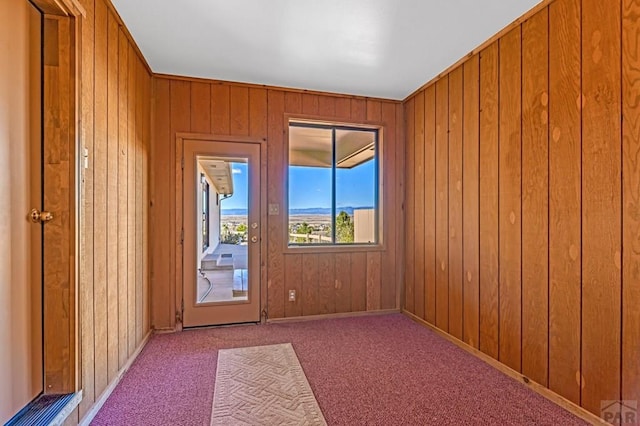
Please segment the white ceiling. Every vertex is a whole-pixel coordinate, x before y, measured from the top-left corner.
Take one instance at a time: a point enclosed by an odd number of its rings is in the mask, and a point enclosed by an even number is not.
[[[199,0],[112,0],[154,72],[160,73],[280,86],[402,100],[415,90],[537,4],[540,0]]]

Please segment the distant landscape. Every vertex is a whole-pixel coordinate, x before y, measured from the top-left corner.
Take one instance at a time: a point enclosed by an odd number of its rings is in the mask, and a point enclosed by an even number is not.
[[[324,215],[331,215],[331,208],[306,208],[302,209],[292,209],[288,212],[290,216],[296,216],[301,215],[305,216]],[[246,209],[222,209],[221,212],[222,216],[240,216],[248,214]],[[336,207],[337,212],[344,211],[352,217],[354,213],[354,210],[365,209],[370,209],[374,207],[353,207],[349,206],[347,207]]]

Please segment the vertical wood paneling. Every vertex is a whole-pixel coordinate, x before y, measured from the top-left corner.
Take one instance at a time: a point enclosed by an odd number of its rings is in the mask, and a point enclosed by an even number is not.
[[[499,234],[498,223],[498,122],[498,43],[497,41],[480,53],[480,209],[480,339],[479,346],[481,351],[497,359],[498,355],[498,299],[499,295],[498,284],[499,276],[498,253],[498,238]]]
[[[592,412],[599,412],[601,400],[616,400],[620,398],[621,272],[621,56],[620,0],[604,3],[596,0],[582,0],[582,76],[584,100],[582,130],[583,151],[582,246],[582,275],[583,281],[582,304],[582,372],[585,383],[582,393],[582,406]]]
[[[397,159],[395,146],[399,143],[396,133],[396,105],[389,103],[382,104],[381,121],[386,124],[388,130],[384,132],[383,162],[381,172],[383,189],[380,194],[382,206],[399,206],[399,192],[394,187],[399,179],[397,175],[401,169],[396,163]],[[393,254],[397,252],[397,244],[396,239],[398,218],[402,217],[386,207],[382,212],[383,228],[386,232],[383,236],[383,241],[390,255],[381,257],[381,309],[392,309],[396,307],[396,258]],[[336,276],[338,271],[336,267]]]
[[[542,385],[547,385],[548,366],[548,267],[549,227],[548,222],[549,200],[548,172],[549,166],[548,153],[548,128],[549,124],[548,107],[549,102],[548,33],[548,11],[545,9],[523,24],[522,29],[522,236],[522,373]]]
[[[209,133],[211,128],[211,85],[207,83],[193,82],[191,85],[191,103],[190,107],[191,113],[191,128],[193,132],[204,133]]]
[[[449,333],[461,340],[463,339],[463,213],[463,177],[462,173],[463,159],[463,68],[458,66],[449,76],[449,186],[448,190],[449,204],[449,251],[448,255],[449,271]]]
[[[425,266],[424,262],[425,254],[425,190],[424,185],[419,184],[415,184],[413,193],[414,199],[413,205],[414,213],[414,224],[412,228],[414,244],[414,260],[413,264],[414,272],[414,311],[417,316],[421,318],[425,318]],[[425,99],[424,92],[421,92],[415,96],[414,109],[415,118],[414,121],[414,134],[413,139],[414,147],[413,158],[414,182],[419,183],[424,182],[425,177]]]
[[[475,348],[479,348],[479,203],[479,56],[475,55],[464,64],[463,139],[463,250],[464,273],[463,280],[464,307],[463,312],[463,337],[464,341]]]
[[[351,100],[351,120],[355,122],[362,121],[366,119],[366,100],[359,98],[355,98]]]
[[[331,117],[335,116],[336,110],[336,98],[328,96],[323,96],[319,98],[319,103],[318,107],[319,111],[319,115],[327,117]]]
[[[128,352],[129,356],[135,351],[136,345],[136,321],[135,298],[136,293],[135,276],[136,251],[135,248],[135,218],[135,202],[136,184],[135,179],[136,167],[135,163],[136,113],[136,95],[137,85],[136,72],[137,58],[132,46],[129,46],[128,53],[128,136],[126,156],[127,156],[127,248],[127,314],[130,328],[128,335],[129,340],[128,345]],[[167,169],[162,172],[166,173]],[[170,166],[167,170],[171,170]]]
[[[284,232],[282,219],[277,221],[277,217],[268,216],[268,224],[267,261],[270,266],[267,271],[268,311],[269,316],[275,318],[299,316],[301,312],[299,299],[295,302],[288,302],[288,290],[295,289],[298,295],[301,295],[300,285],[301,280],[289,280],[286,271],[290,268],[285,268],[285,259],[282,253],[282,246],[281,239]],[[285,96],[281,91],[268,90],[268,147],[267,151],[268,161],[267,198],[269,204],[280,204],[282,210],[282,201],[284,194],[284,176],[285,170],[277,166],[279,159],[283,158],[283,116],[285,109]],[[285,215],[282,211],[279,215]],[[288,227],[288,223],[283,225]],[[287,259],[287,263],[292,260]]]
[[[144,86],[143,77],[144,70],[141,62],[137,60],[136,67],[136,124],[134,144],[135,158],[135,255],[135,311],[136,335],[135,345],[136,349],[143,336],[143,286],[138,284],[143,282],[144,269],[143,250],[143,201],[144,181],[143,177],[144,173],[143,168],[143,133],[145,117],[144,114],[144,108],[145,100],[142,99]]]
[[[640,124],[638,32],[639,0],[553,0],[479,53],[463,62],[462,194],[463,260],[463,340],[599,416],[603,401],[640,399],[639,353],[640,323],[637,307],[640,300],[640,249],[637,251],[640,193],[638,166]],[[449,232],[449,333],[459,338],[455,268],[457,205],[456,194],[457,137],[456,126],[456,69],[405,100],[405,109],[422,94],[448,83],[448,158],[436,156],[435,171],[448,167],[449,214],[447,226],[434,219],[437,235]],[[407,149],[418,142],[412,122],[405,125]],[[414,208],[404,214],[409,227],[414,215],[428,215],[428,194],[424,212]],[[406,191],[408,199],[420,197],[416,185]],[[409,164],[405,173],[409,180],[416,174]],[[426,218],[424,236],[428,240],[430,220]],[[425,155],[426,177],[430,167]],[[429,133],[426,123],[427,153]]]
[[[436,95],[435,86],[431,86],[425,90],[425,184],[425,209],[424,214],[425,222],[425,306],[426,320],[433,324],[436,324],[436,270],[437,266],[436,255]],[[407,231],[413,228],[407,227]]]
[[[499,330],[499,360],[517,371],[521,371],[521,201],[521,168],[522,162],[521,147],[521,29],[519,26],[500,40],[499,67],[499,178]]]
[[[336,290],[335,294],[336,312],[339,313],[351,312],[351,257],[348,255],[335,255],[335,276]]]
[[[380,252],[368,252],[366,255],[367,266],[366,271],[367,276],[366,281],[367,288],[366,289],[366,310],[372,311],[381,309],[380,290],[380,278],[381,280],[380,261],[381,257]]]
[[[400,205],[402,214],[396,215],[396,227],[394,236],[390,234],[388,238],[395,238],[396,243],[395,248],[395,300],[395,308],[401,308],[402,304],[404,288],[404,276],[405,272],[404,261],[405,249],[404,251],[405,223],[405,214],[406,210],[405,199],[405,158],[404,154],[405,150],[404,113],[404,106],[401,104],[395,104],[396,117],[395,124],[396,133],[395,146],[389,148],[395,150],[396,158],[395,183],[394,188],[397,195],[397,201],[396,206]]]
[[[580,329],[581,315],[581,119],[581,111],[578,103],[581,93],[581,60],[580,53],[581,15],[580,0],[558,0],[549,6],[549,121],[550,136],[549,147],[549,368],[549,388],[577,404],[580,404],[581,380],[581,333]]]
[[[264,113],[267,109],[268,102],[267,97],[267,90],[260,88],[249,88],[249,135],[256,137],[263,138],[267,137],[268,131],[268,115]]]
[[[80,241],[79,311],[80,337],[80,384],[83,390],[83,399],[72,420],[77,422],[88,413],[95,401],[118,374],[149,329],[149,313],[142,300],[142,316],[136,319],[135,315],[135,294],[148,294],[149,276],[145,266],[137,277],[130,277],[129,264],[133,265],[132,259],[137,259],[142,266],[147,264],[144,199],[148,196],[146,180],[148,176],[148,143],[150,128],[151,77],[143,65],[110,5],[102,0],[81,0],[87,14],[82,20],[80,67],[81,101],[79,105],[81,121],[80,146],[88,152],[87,168],[81,168]],[[139,217],[142,233],[136,244],[130,240],[130,194],[136,191],[141,193]],[[139,181],[136,183],[136,166],[128,160],[135,152],[135,137],[140,138],[139,145],[147,148],[139,152],[140,161]],[[140,126],[139,134],[134,133],[136,120]],[[136,107],[144,112],[136,119]]]
[[[128,40],[123,31],[119,29],[118,34],[119,41],[118,52],[118,121],[119,125],[118,136],[118,195],[117,209],[118,223],[117,227],[118,241],[118,307],[119,329],[119,367],[123,367],[128,358],[128,344],[129,326],[127,306],[128,301],[127,284],[127,243],[128,239],[127,220],[127,162],[128,122]]]
[[[436,137],[435,144],[436,196],[435,220],[436,226],[436,306],[436,326],[445,331],[449,331],[449,269],[448,260],[449,250],[448,246],[449,212],[448,200],[449,154],[448,125],[449,103],[449,77],[445,76],[436,83]]]
[[[337,98],[335,102],[335,115],[344,119],[349,119],[350,121],[351,115],[351,99],[346,97],[342,98]]]
[[[212,110],[211,114],[212,120],[212,133],[219,135],[226,135],[230,134],[230,86],[221,84],[212,84],[211,91],[211,106]]]
[[[249,135],[249,89],[245,87],[233,86],[230,89],[230,119],[231,123],[230,128],[230,134],[244,136]]]
[[[79,257],[80,264],[79,289],[80,360],[81,364],[80,380],[83,387],[83,399],[79,406],[79,416],[83,416],[89,411],[95,400],[94,374],[95,370],[94,363],[95,359],[93,302],[94,298],[94,265],[93,260],[94,232],[80,232],[80,251],[86,255]],[[82,26],[83,53],[80,65],[82,69],[80,86],[81,90],[81,117],[82,123],[80,135],[83,147],[89,154],[94,155],[94,139],[93,135],[94,119],[94,108],[86,105],[94,106],[94,0],[81,0],[86,12],[86,22]],[[93,194],[94,180],[93,175],[95,162],[91,161],[82,176],[80,228],[84,230],[94,230],[93,209]]]
[[[119,332],[118,309],[118,190],[119,183],[118,177],[118,153],[119,149],[118,140],[119,127],[118,104],[118,25],[112,13],[108,13],[108,23],[107,44],[108,48],[107,67],[107,106],[108,110],[107,123],[107,194],[106,205],[110,207],[107,211],[107,227],[109,231],[107,235],[107,361],[107,373],[109,382],[113,379],[119,369]]]
[[[351,260],[351,311],[356,312],[365,311],[367,307],[366,293],[367,275],[367,254],[362,252],[358,252],[350,254]]]
[[[318,275],[319,271],[318,258],[319,255],[315,254],[302,254],[302,315],[316,315],[320,313],[319,298],[319,288]]]
[[[623,135],[623,239],[624,254],[623,262],[622,369],[622,399],[640,401],[640,347],[640,316],[637,311],[640,304],[640,244],[640,53],[640,0],[623,0],[623,35],[622,39],[623,59],[623,114],[624,118]]]
[[[406,227],[407,230],[413,230],[415,226],[415,214],[414,207],[415,199],[414,195],[415,189],[414,171],[415,133],[415,98],[411,98],[405,105],[405,113],[406,129],[407,135],[411,135],[407,141],[405,162],[406,178],[406,193],[405,197]],[[405,232],[405,278],[404,282],[405,288],[405,295],[404,308],[411,312],[415,312],[414,293],[415,295],[415,283],[414,279],[415,273],[414,267],[415,261],[415,248],[414,244],[415,236],[414,232]]]
[[[310,115],[319,115],[319,96],[314,94],[310,94],[304,93],[306,94],[302,94],[302,113]],[[365,112],[366,115],[366,109]]]
[[[154,187],[159,189],[152,194],[153,209],[151,209],[152,219],[152,226],[154,230],[151,259],[153,272],[152,277],[153,298],[152,305],[152,324],[157,329],[169,328],[171,324],[172,312],[172,300],[170,294],[170,260],[172,243],[171,234],[171,227],[163,219],[162,213],[170,211],[172,194],[167,191],[162,191],[161,188],[167,188],[171,186],[170,174],[166,172],[173,167],[171,161],[172,155],[171,151],[172,143],[170,125],[171,121],[170,82],[166,80],[156,80],[154,83],[155,87],[154,130],[154,141],[153,175]]]
[[[107,116],[108,110],[107,95],[107,9],[103,1],[96,1],[95,10],[95,58],[94,117],[94,242],[94,314],[95,327],[94,331],[95,353],[95,396],[100,395],[105,389],[108,383],[107,346],[107,270],[107,196]]]
[[[330,314],[336,312],[335,269],[334,254],[326,253],[318,255],[318,282],[319,304],[319,314]]]

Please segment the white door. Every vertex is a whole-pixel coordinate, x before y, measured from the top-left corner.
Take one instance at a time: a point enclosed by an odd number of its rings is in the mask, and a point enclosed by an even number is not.
[[[0,330],[0,424],[4,423],[43,391],[42,306],[42,225],[32,223],[28,216],[31,209],[42,205],[41,166],[41,15],[27,0],[1,0],[0,5],[0,204],[4,208],[0,219]]]

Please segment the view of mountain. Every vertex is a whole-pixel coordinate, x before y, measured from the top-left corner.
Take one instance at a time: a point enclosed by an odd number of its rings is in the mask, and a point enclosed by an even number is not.
[[[331,208],[306,208],[304,209],[291,209],[290,212],[291,215],[331,215]],[[247,215],[247,210],[245,209],[222,209],[221,214],[227,216],[232,216]],[[337,207],[337,212],[345,211],[348,215],[353,215],[354,210],[363,209],[371,209],[372,207],[350,207]]]

